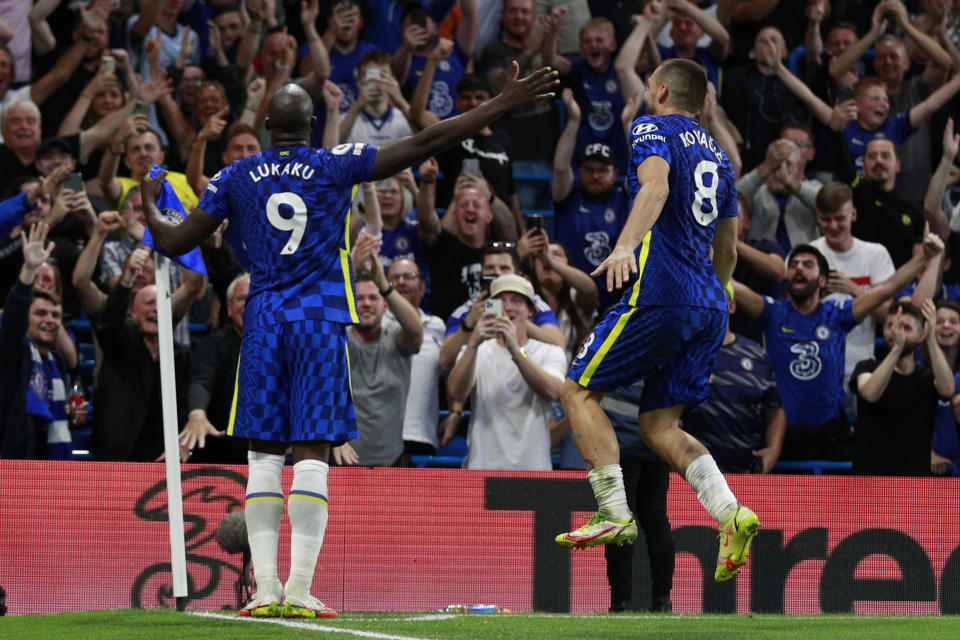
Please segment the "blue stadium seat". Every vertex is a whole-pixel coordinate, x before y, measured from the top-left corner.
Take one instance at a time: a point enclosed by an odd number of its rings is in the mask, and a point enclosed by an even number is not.
[[[817,475],[821,475],[825,472],[831,473],[848,472],[852,469],[852,462],[846,461],[807,460],[805,461],[780,461],[776,463],[774,470],[779,472],[794,473],[801,473]]]

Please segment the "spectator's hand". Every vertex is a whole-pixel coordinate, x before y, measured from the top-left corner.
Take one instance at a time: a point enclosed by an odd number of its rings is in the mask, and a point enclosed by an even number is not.
[[[895,350],[899,353],[902,353],[905,345],[905,335],[903,330],[902,311],[901,307],[896,313],[894,321],[891,326],[891,338],[892,342],[891,346],[891,350]]]
[[[246,3],[248,13],[252,21],[260,23],[264,22],[266,15],[264,0],[247,0]]]
[[[838,271],[832,271],[828,276],[825,289],[830,293],[843,293],[856,296],[862,293],[862,289],[845,274]]]
[[[630,131],[641,101],[641,94],[639,90],[626,100],[623,110],[621,113],[621,124],[626,132]]]
[[[898,25],[902,26],[907,22],[909,22],[909,17],[905,5],[898,0],[888,0],[886,3],[888,7],[888,13],[892,15],[895,21]]]
[[[374,80],[380,91],[384,93],[391,101],[396,106],[402,104],[404,100],[398,81],[390,73],[379,79]]]
[[[55,245],[52,240],[44,248],[44,243],[50,226],[45,222],[40,222],[31,226],[27,235],[21,228],[20,235],[24,265],[27,269],[35,270],[48,259]]]
[[[564,106],[565,106],[568,120],[579,121],[582,115],[579,105],[575,99],[572,90],[569,88],[564,88],[561,94]]]
[[[843,102],[835,101],[834,107],[832,108],[829,126],[833,131],[841,131],[846,127],[847,123],[858,118],[858,111],[855,100],[852,98]]]
[[[566,18],[568,14],[568,5],[560,5],[555,7],[551,10],[550,15],[554,20],[558,27]]]
[[[538,255],[546,251],[549,242],[545,232],[541,229],[528,229],[518,238],[517,245],[517,252],[521,262],[531,256]]]
[[[119,229],[123,226],[121,217],[118,211],[107,210],[100,213],[97,220],[96,231],[98,234],[105,236],[114,231]]]
[[[185,27],[181,38],[179,52],[174,64],[181,69],[185,66],[186,61],[191,57],[195,49],[195,39],[190,37],[193,35],[191,27],[188,25]]]
[[[220,249],[223,244],[223,234],[227,228],[229,223],[229,219],[224,219],[222,223],[217,228],[206,240],[207,246],[213,249]]]
[[[936,344],[935,330],[936,326],[936,306],[932,299],[928,298],[924,300],[921,306],[921,311],[925,320],[925,325],[926,333],[925,338],[929,344]]]
[[[466,322],[468,326],[476,328],[477,324],[484,313],[485,302],[489,297],[489,291],[482,291],[471,305],[470,309],[466,315],[461,320],[461,324]]]
[[[114,155],[123,155],[125,152],[126,141],[129,137],[141,134],[149,128],[148,117],[144,114],[132,114],[125,119],[123,123],[116,131],[111,139],[110,150]]]
[[[752,455],[762,461],[762,468],[761,473],[766,474],[770,473],[779,458],[781,451],[776,448],[770,446],[757,450],[751,451]]]
[[[114,75],[106,73],[101,70],[96,73],[91,79],[82,92],[82,97],[91,101],[109,85],[113,85],[117,82]]]
[[[497,334],[502,338],[506,347],[515,358],[520,348],[516,335],[517,329],[512,320],[505,315],[497,315],[493,316],[493,325]],[[524,317],[520,321],[527,322]]]
[[[439,422],[437,429],[437,434],[439,438],[440,447],[445,446],[455,438],[458,432],[459,424],[462,414],[450,412],[444,419]]]
[[[222,52],[222,39],[219,26],[211,20],[207,20],[208,30],[208,42],[211,49],[214,53],[219,54]]]
[[[336,12],[332,17],[331,23],[337,31],[343,31],[352,28],[355,23],[360,19],[360,12],[359,7],[355,4],[347,9],[343,3],[336,6]]]
[[[125,69],[129,68],[131,63],[129,54],[125,49],[119,48],[109,49],[109,54],[114,57],[117,68],[121,68]]]
[[[219,139],[227,123],[225,119],[229,111],[229,106],[225,106],[220,110],[211,116],[203,126],[197,137],[201,140],[209,142],[210,141]]]
[[[255,77],[247,86],[247,97],[246,108],[257,111],[265,95],[266,85],[264,78],[260,77]]]
[[[301,1],[300,4],[300,17],[301,23],[304,27],[306,29],[308,25],[312,25],[315,27],[317,19],[319,15],[319,5],[318,0],[309,0],[309,2]]]
[[[68,419],[71,424],[79,426],[85,424],[88,418],[88,410],[89,402],[85,400],[78,406],[74,406],[68,405],[67,408]]]
[[[555,90],[559,85],[558,72],[548,67],[537,69],[524,78],[518,80],[519,68],[517,62],[513,61],[507,72],[504,84],[499,95],[493,99],[504,101],[511,108],[545,99],[551,99],[555,97]]]
[[[402,41],[405,46],[410,49],[416,49],[426,44],[428,39],[428,33],[425,28],[410,22],[402,33]]]
[[[380,85],[375,81],[371,80],[358,83],[358,90],[354,102],[354,106],[358,109],[363,109],[377,100],[381,92]]]
[[[368,272],[365,268],[367,261],[374,257],[378,242],[372,235],[358,233],[357,238],[352,251],[352,258],[354,269],[358,274]]]
[[[437,160],[433,157],[430,157],[421,164],[418,169],[421,176],[421,180],[434,181],[437,179],[439,172],[439,168]]]
[[[61,188],[53,202],[51,208],[46,217],[46,222],[52,227],[62,221],[71,210],[73,204],[72,197],[75,192],[70,189],[65,188]]]
[[[924,255],[928,260],[940,254],[944,249],[944,244],[942,239],[938,236],[930,232],[929,223],[926,222],[923,242],[922,246]]]
[[[484,312],[477,321],[473,331],[468,339],[468,343],[476,347],[484,341],[497,338],[499,334],[500,326],[497,322],[498,316],[496,314]]]
[[[153,74],[150,81],[140,85],[138,95],[140,100],[147,104],[154,104],[162,98],[171,94],[172,90],[172,81],[165,72],[161,71]],[[145,115],[140,114],[145,118]]]
[[[343,95],[342,91],[338,85],[330,80],[326,79],[322,90],[324,103],[328,112],[337,113],[339,110]]]
[[[97,18],[104,23],[106,22],[112,9],[114,4],[113,0],[91,0],[86,8],[86,12]],[[81,7],[81,13],[85,12]]]
[[[413,172],[411,168],[407,168],[395,176],[401,187],[407,190],[416,198],[419,192],[419,190]]]
[[[871,17],[871,24],[870,33],[874,38],[878,38],[886,32],[888,27],[888,22],[884,16],[889,10],[888,3],[884,1],[876,5]]]
[[[713,123],[717,115],[717,99],[715,86],[712,82],[708,82],[707,91],[705,98],[704,107],[701,113],[701,120],[706,123]]]
[[[432,62],[438,62],[445,59],[451,55],[454,48],[454,44],[453,40],[446,38],[439,38],[438,42],[428,57]]]
[[[72,168],[68,165],[61,165],[55,169],[46,177],[40,176],[37,183],[30,187],[27,192],[27,198],[30,203],[34,205],[40,200],[44,198],[49,198],[52,194],[61,184]]]
[[[799,176],[797,176],[795,170],[791,169],[786,161],[783,161],[777,168],[774,174],[779,180],[790,192],[794,193],[800,188],[801,182]]]
[[[593,278],[607,273],[607,291],[611,292],[622,287],[631,279],[632,275],[637,273],[637,263],[633,251],[621,246],[616,245],[610,255],[590,274]]]
[[[942,142],[942,157],[949,162],[955,160],[960,149],[960,134],[954,134],[954,123],[953,118],[948,118],[944,130]]]
[[[85,191],[74,193],[71,199],[71,207],[70,214],[84,222],[89,236],[98,223],[98,216],[90,200]]]
[[[952,466],[952,461],[948,458],[941,456],[931,449],[931,471],[934,476],[944,476],[949,474],[948,466]]]
[[[162,46],[162,40],[159,28],[157,34],[157,35],[152,38],[147,38],[144,42],[144,50],[151,72],[156,69],[160,69],[159,56]]]
[[[477,175],[461,171],[455,182],[454,189],[454,194],[458,194],[462,191],[469,189],[473,189],[478,191],[488,199],[492,193],[489,185],[485,178],[481,175]]]
[[[668,21],[667,9],[659,2],[649,2],[643,11],[643,16],[654,25],[654,29],[658,30]]]
[[[814,0],[808,4],[805,11],[809,21],[816,24],[820,24],[826,16],[827,10],[826,0]]]
[[[671,11],[675,14],[689,14],[691,11],[691,3],[687,0],[661,0],[667,10]]]
[[[128,288],[132,286],[136,278],[142,270],[146,261],[150,254],[150,250],[146,247],[142,246],[138,246],[131,254],[124,266],[120,284]]]
[[[179,435],[180,446],[188,451],[192,451],[196,447],[205,448],[205,441],[207,436],[221,438],[225,436],[225,431],[216,429],[209,421],[205,411],[201,409],[196,409],[189,412],[188,421]]]
[[[330,449],[336,465],[342,466],[355,465],[359,464],[359,457],[349,443],[344,443],[343,445]]]

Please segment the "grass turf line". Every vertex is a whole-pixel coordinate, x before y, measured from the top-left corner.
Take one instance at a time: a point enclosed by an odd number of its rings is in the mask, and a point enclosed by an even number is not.
[[[762,639],[813,640],[896,638],[906,640],[960,636],[960,617],[907,616],[901,617],[862,616],[692,615],[677,616],[620,614],[612,615],[519,614],[505,615],[469,614],[440,619],[426,619],[423,613],[346,613],[336,620],[298,621],[296,627],[281,626],[264,621],[224,619],[179,613],[167,610],[119,610],[36,616],[19,616],[0,618],[0,637],[23,640],[100,640],[107,637],[113,640],[169,640],[173,638],[196,638],[204,640],[268,640],[284,638],[329,638],[348,639],[389,635],[428,640],[474,640],[481,638],[500,640],[557,640],[599,637],[609,640],[642,638],[678,640],[718,638],[747,633],[752,640]]]

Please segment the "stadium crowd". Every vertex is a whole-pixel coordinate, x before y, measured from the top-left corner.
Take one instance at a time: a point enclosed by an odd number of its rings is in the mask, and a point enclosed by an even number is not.
[[[221,168],[260,151],[269,139],[264,124],[269,98],[286,82],[300,83],[315,102],[314,146],[382,145],[495,97],[515,60],[522,76],[546,64],[560,71],[564,89],[558,98],[515,111],[449,150],[383,181],[358,186],[349,225],[359,321],[347,332],[360,439],[333,450],[337,464],[409,465],[411,456],[435,454],[459,435],[466,437],[465,467],[487,469],[583,468],[557,397],[568,366],[600,314],[623,295],[590,275],[612,249],[630,210],[623,184],[628,159],[627,134],[643,105],[645,80],[664,58],[687,57],[703,65],[712,84],[699,121],[730,158],[738,176],[739,258],[729,296],[730,325],[705,402],[687,412],[684,426],[708,446],[723,471],[769,473],[779,460],[852,460],[854,473],[889,475],[960,475],[960,361],[960,269],[950,259],[960,246],[960,132],[960,0],[719,0],[408,0],[89,0],[37,0],[0,5],[0,353],[0,458],[69,459],[81,448],[98,460],[154,461],[163,453],[154,254],[145,245],[140,181],[155,164],[168,167],[168,181],[188,212]],[[182,457],[197,462],[244,463],[246,445],[226,436],[250,279],[226,224],[201,249],[208,277],[174,265],[170,270]],[[650,459],[634,425],[641,384],[605,398],[626,458]],[[273,224],[292,224],[284,207],[265,214]],[[704,199],[716,195],[700,178]]]

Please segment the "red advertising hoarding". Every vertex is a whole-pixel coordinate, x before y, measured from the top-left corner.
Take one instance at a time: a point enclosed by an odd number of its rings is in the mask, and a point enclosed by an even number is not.
[[[517,473],[438,470],[334,468],[330,476],[330,516],[313,592],[334,608],[350,611],[429,611],[450,604],[492,603],[515,610],[604,612],[610,604],[602,549],[572,551],[555,546],[552,536],[587,517],[594,501],[582,473]],[[762,524],[749,564],[734,580],[717,586],[712,577],[716,554],[716,527],[683,480],[672,476],[668,507],[677,553],[672,599],[675,612],[890,613],[960,613],[960,528],[958,522],[960,480],[802,476],[731,476],[730,485],[741,501],[757,510]],[[172,606],[164,468],[159,464],[0,461],[0,585],[6,589],[10,615],[113,608]],[[242,508],[246,468],[186,465],[182,471],[191,608],[214,610],[237,606],[236,585],[242,558],[222,552],[212,533],[226,513]],[[650,601],[645,545],[638,543],[634,557],[636,599]],[[281,578],[288,568],[288,544],[281,542]],[[286,540],[290,531],[285,517],[280,539]],[[285,469],[284,482],[289,487],[291,468]]]

